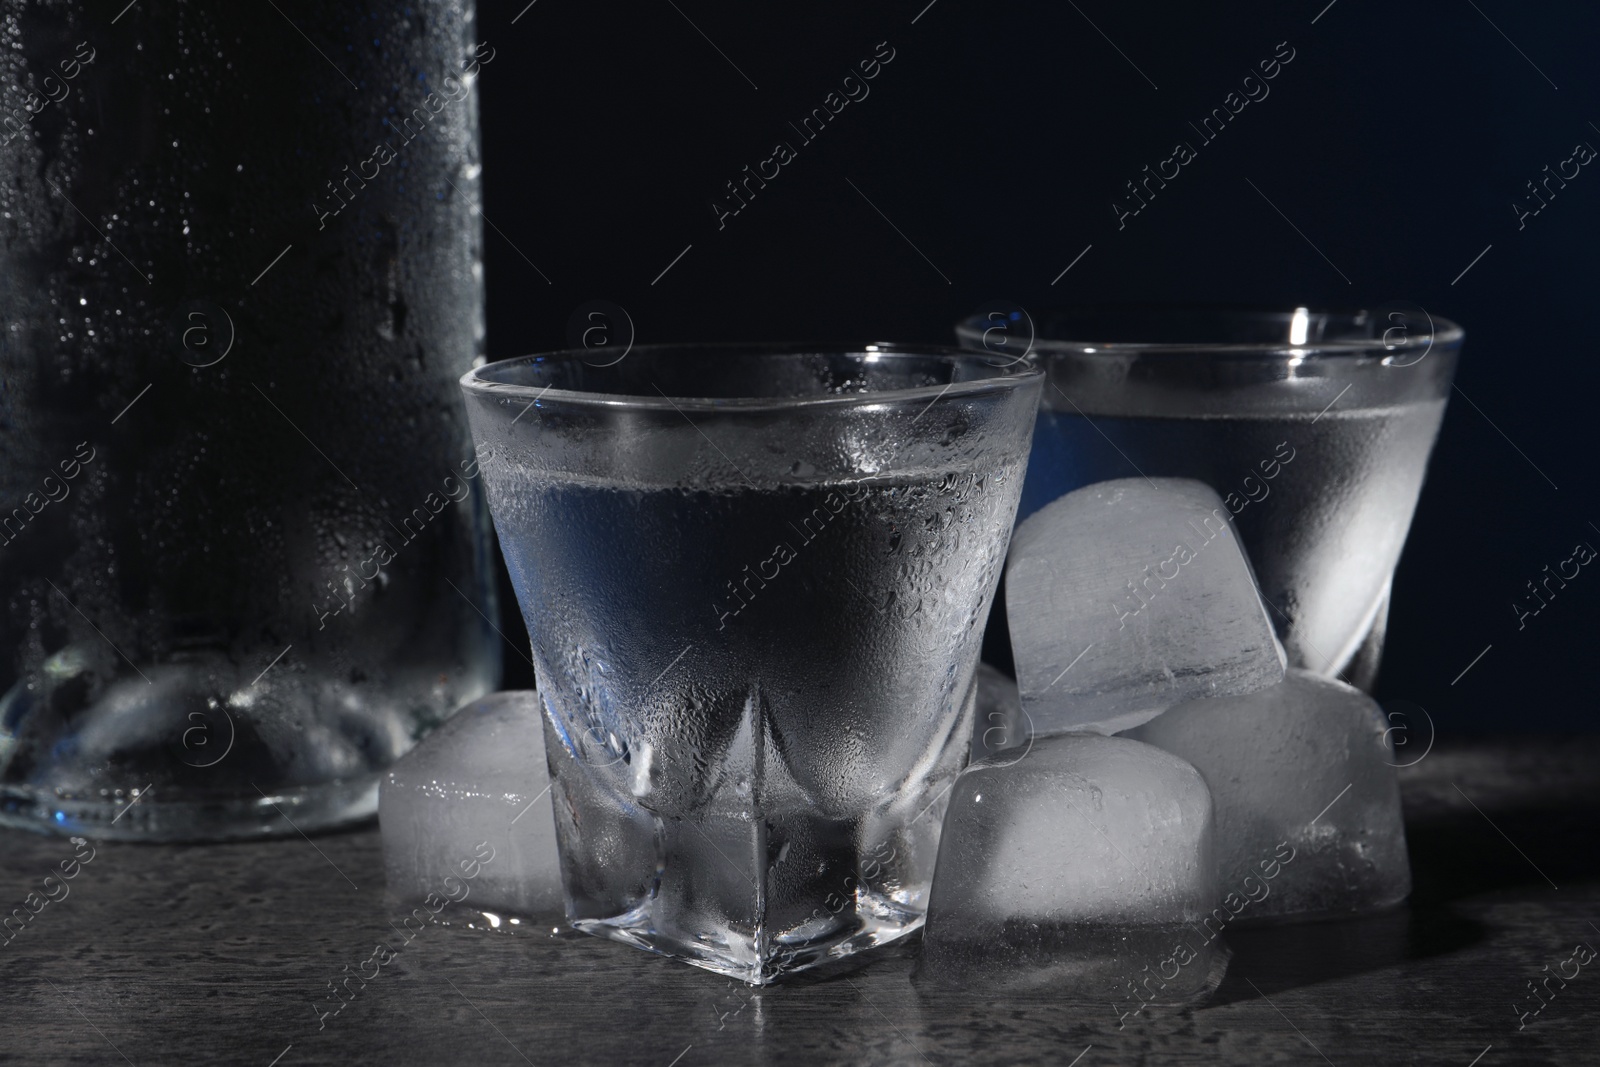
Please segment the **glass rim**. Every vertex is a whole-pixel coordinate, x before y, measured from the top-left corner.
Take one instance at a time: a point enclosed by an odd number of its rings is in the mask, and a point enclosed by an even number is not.
[[[1381,353],[1387,357],[1458,344],[1464,339],[1464,329],[1452,320],[1431,314],[1419,305],[1411,305],[1428,317],[1428,332],[1408,333],[1405,341],[1390,344],[1381,337],[1319,339],[1293,343],[1288,339],[1265,341],[1146,341],[1077,339],[1044,336],[1036,331],[1029,348],[1030,354],[1112,357],[1141,354],[1176,356],[1180,355],[1275,359],[1323,356],[1344,357]],[[1130,320],[1147,313],[1206,315],[1242,321],[1279,317],[1290,320],[1297,311],[1306,311],[1309,318],[1341,319],[1356,325],[1382,307],[1357,309],[1261,306],[1129,304],[1118,305],[1067,307],[1047,312],[1036,320],[1125,314]],[[960,341],[982,350],[987,318],[973,314],[960,320],[954,329]]]
[[[605,353],[600,349],[561,349],[496,360],[470,369],[458,381],[465,393],[487,399],[554,401],[581,407],[635,410],[669,410],[701,412],[761,412],[836,407],[859,407],[924,399],[959,398],[1016,389],[1044,376],[1044,371],[1025,360],[1008,360],[1000,364],[984,353],[955,346],[874,341],[861,343],[737,342],[672,342],[631,346],[624,356],[708,353],[754,357],[818,355],[932,359],[987,368],[992,373],[965,381],[845,394],[720,397],[675,396],[668,394],[603,393],[496,381],[488,376],[497,369],[547,362],[587,362]]]

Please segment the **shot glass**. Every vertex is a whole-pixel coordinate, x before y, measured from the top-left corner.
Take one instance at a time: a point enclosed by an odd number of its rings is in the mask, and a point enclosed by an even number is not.
[[[1018,519],[1076,488],[1102,480],[1142,475],[1191,477],[1209,483],[1224,499],[1250,557],[1290,663],[1370,690],[1381,656],[1393,573],[1406,538],[1448,397],[1463,336],[1460,327],[1411,304],[1345,313],[1132,307],[1060,312],[1032,320],[1025,313],[973,316],[956,326],[962,345],[999,363],[1034,362],[1048,374]]]
[[[600,367],[589,352],[561,352],[488,364],[461,379],[493,517],[530,635],[545,724],[568,919],[578,928],[758,984],[905,935],[922,925],[947,788],[967,760],[980,640],[1015,516],[1043,375],[1029,366],[996,367],[980,353],[880,345],[843,349],[769,345],[635,347],[622,362]]]

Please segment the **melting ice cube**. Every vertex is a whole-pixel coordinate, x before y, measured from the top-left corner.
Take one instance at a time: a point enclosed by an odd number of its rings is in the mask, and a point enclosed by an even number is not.
[[[401,899],[420,902],[431,893],[475,910],[535,918],[547,926],[563,915],[563,900],[546,761],[540,696],[531,690],[496,693],[465,706],[390,768],[380,786],[379,815],[388,886]]]
[[[1260,597],[1251,567],[1218,495],[1195,480],[1134,478],[1096,483],[1068,494],[1023,521],[1013,537],[1006,577],[1007,612],[1022,703],[1039,735],[1081,729],[1108,734],[1134,727],[1176,704],[1199,697],[1246,693],[1278,684],[1284,676],[1285,658]]]
[[[1171,709],[1131,734],[1189,761],[1205,776],[1215,801],[1221,887],[1252,899],[1240,920],[1268,916],[1369,911],[1398,903],[1408,895],[1411,883],[1394,757],[1382,711],[1370,697],[1345,684],[1296,669],[1278,686],[1241,696],[1196,700]]]
[[[1211,796],[1199,772],[1181,760],[1148,744],[1090,733],[1035,739],[1022,760],[1008,751],[967,768],[952,791],[934,876],[925,933],[922,974],[937,982],[1046,988],[1127,1002],[1135,1012],[1143,999],[1179,1003],[1214,989],[1226,964],[1226,949],[1200,922],[1217,903]]]

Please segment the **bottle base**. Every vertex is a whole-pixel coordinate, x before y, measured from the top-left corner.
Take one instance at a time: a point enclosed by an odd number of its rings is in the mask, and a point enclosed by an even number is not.
[[[355,779],[277,790],[252,798],[232,797],[163,801],[159,789],[148,789],[139,795],[101,799],[74,798],[17,785],[0,785],[0,826],[42,833],[85,836],[98,840],[158,842],[203,842],[249,840],[344,827],[372,817],[377,814],[379,773]]]

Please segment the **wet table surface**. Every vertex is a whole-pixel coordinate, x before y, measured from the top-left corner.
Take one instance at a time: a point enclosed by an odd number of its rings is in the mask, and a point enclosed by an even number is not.
[[[1119,1020],[1111,1004],[1042,996],[928,989],[912,977],[915,945],[887,950],[853,970],[761,990],[610,942],[460,922],[424,928],[337,1016],[318,1019],[329,981],[366,960],[405,910],[385,896],[376,827],[314,837],[218,846],[146,846],[99,843],[61,901],[49,904],[0,952],[0,1064],[97,1064],[602,1064],[685,1067],[709,1064],[1306,1064],[1582,1064],[1600,1061],[1600,962],[1585,967],[1544,1001],[1534,1000],[1527,983],[1564,969],[1580,941],[1600,948],[1600,738],[1534,739],[1436,750],[1402,774],[1416,890],[1407,908],[1367,920],[1229,931],[1234,960],[1216,997],[1199,1009]],[[0,830],[0,900],[8,913],[75,849],[65,840]]]

